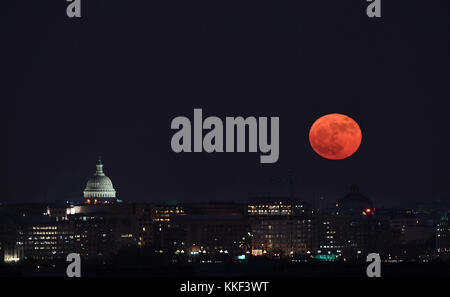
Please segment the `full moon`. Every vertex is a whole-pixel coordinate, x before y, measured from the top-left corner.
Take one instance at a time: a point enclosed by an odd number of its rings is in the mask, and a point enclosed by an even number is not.
[[[362,133],[360,128],[356,121],[349,117],[343,114],[333,113],[321,117],[314,122],[310,130],[309,137],[310,143],[314,151],[321,156],[327,159],[336,160],[342,160],[354,154],[360,146],[362,138]]]

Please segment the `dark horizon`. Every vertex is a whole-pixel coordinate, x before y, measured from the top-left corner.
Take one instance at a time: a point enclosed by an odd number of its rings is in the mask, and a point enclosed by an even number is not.
[[[379,20],[367,18],[365,14],[366,1],[328,1],[317,3],[267,3],[259,1],[212,3],[206,1],[166,3],[153,1],[98,1],[83,3],[83,17],[76,21],[65,16],[66,1],[8,2],[1,23],[9,29],[5,33],[7,78],[4,90],[2,129],[5,144],[0,148],[5,166],[1,203],[60,201],[80,198],[87,181],[94,172],[97,155],[103,156],[106,173],[124,201],[146,202],[159,201],[238,201],[257,196],[289,196],[289,175],[295,183],[295,195],[309,202],[322,196],[334,201],[346,194],[351,184],[358,184],[362,193],[378,205],[431,202],[442,196],[450,197],[450,137],[450,126],[446,117],[450,107],[448,82],[450,75],[448,2],[439,1],[425,5],[418,1],[383,2],[383,17]],[[202,108],[205,116],[280,116],[280,158],[276,164],[259,164],[259,153],[173,153],[170,147],[170,120],[181,115],[193,119],[193,108]],[[336,112],[345,114],[356,120],[362,129],[362,143],[356,154],[343,161],[327,161],[313,152],[308,140],[309,128],[319,116]]]

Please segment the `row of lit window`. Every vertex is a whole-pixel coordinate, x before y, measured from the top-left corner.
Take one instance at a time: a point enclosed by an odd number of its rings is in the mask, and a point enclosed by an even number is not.
[[[154,219],[153,220],[153,221],[158,222],[168,222],[171,220],[168,218],[156,218]]]
[[[56,235],[60,233],[56,232],[31,232],[28,234],[33,235]]]
[[[55,230],[58,228],[55,226],[33,226],[32,229],[35,230]]]

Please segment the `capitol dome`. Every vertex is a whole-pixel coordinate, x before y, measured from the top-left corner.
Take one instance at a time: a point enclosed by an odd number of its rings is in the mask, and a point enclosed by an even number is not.
[[[91,199],[97,199],[101,201],[107,200],[103,198],[116,198],[116,192],[113,186],[112,182],[109,177],[106,176],[103,172],[103,165],[99,157],[96,167],[96,171],[92,177],[88,181],[86,187],[84,191],[84,198],[88,200]]]
[[[361,194],[357,185],[352,185],[349,193],[337,201],[336,206],[340,213],[369,214],[374,214],[374,206],[372,200]]]

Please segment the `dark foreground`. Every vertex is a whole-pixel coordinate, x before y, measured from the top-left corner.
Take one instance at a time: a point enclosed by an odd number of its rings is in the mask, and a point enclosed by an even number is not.
[[[145,263],[127,262],[105,265],[83,264],[81,269],[83,277],[191,277],[282,277],[366,277],[366,263],[345,263],[327,262],[293,263],[288,261],[272,260],[255,260],[241,263],[230,262],[220,263],[200,263],[170,264],[161,265],[157,263]],[[450,263],[446,262],[417,263],[382,263],[381,272],[383,277],[450,277]],[[5,277],[9,276],[16,277],[65,277],[66,265],[62,263],[54,266],[6,265],[0,266],[0,276]]]

